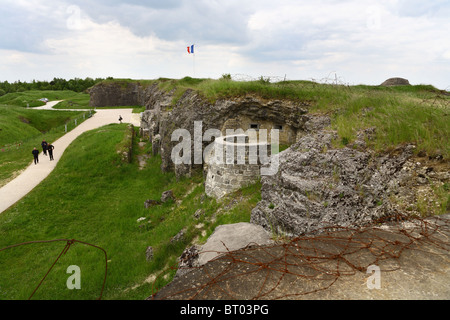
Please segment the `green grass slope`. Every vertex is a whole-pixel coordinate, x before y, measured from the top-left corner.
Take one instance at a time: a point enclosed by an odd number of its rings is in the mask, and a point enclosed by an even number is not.
[[[53,142],[65,133],[65,124],[68,123],[68,130],[74,129],[74,122],[76,118],[79,125],[86,117],[83,118],[83,112],[71,111],[36,110],[8,105],[0,105],[0,186],[4,185],[7,181],[24,168],[32,161],[31,150],[35,147],[41,150],[40,145],[43,139],[49,142]]]
[[[225,75],[220,79],[199,79],[188,77],[180,79],[172,79],[162,78],[150,81],[123,79],[110,79],[104,82],[126,84],[132,81],[138,82],[143,86],[157,84],[162,91],[173,92],[173,106],[175,107],[184,93],[188,90],[195,90],[207,100],[213,103],[219,99],[231,99],[248,95],[254,95],[266,99],[283,99],[310,103],[310,112],[330,115],[332,122],[332,127],[338,131],[339,139],[335,146],[343,146],[353,141],[358,131],[373,127],[377,128],[374,140],[369,143],[372,148],[379,151],[384,151],[405,143],[413,143],[417,145],[417,152],[423,151],[432,156],[441,155],[446,159],[450,159],[450,123],[449,119],[450,105],[450,92],[439,90],[430,85],[397,86],[391,87],[359,85],[353,86],[337,84],[323,84],[310,81],[290,81],[272,82],[268,79],[263,78],[253,81],[234,81],[229,77]]]
[[[218,224],[249,221],[251,209],[260,198],[258,183],[232,196],[240,199],[239,203],[222,214],[215,214],[221,205],[214,200],[204,196],[203,177],[201,172],[179,181],[170,173],[160,173],[160,158],[153,156],[142,170],[136,158],[130,163],[122,163],[118,153],[126,133],[126,124],[108,126],[83,134],[69,146],[54,171],[40,185],[13,207],[0,215],[0,249],[8,246],[30,241],[64,239],[74,239],[102,247],[107,253],[107,277],[103,299],[143,299],[151,295],[154,288],[167,284],[175,273],[176,259],[192,240],[204,241]],[[105,270],[105,258],[101,250],[76,242],[58,261],[32,299],[96,299],[100,296]],[[0,299],[27,299],[64,248],[64,242],[27,245],[0,251]],[[73,264],[81,268],[81,290],[68,290],[66,283],[68,277],[67,268]],[[145,199],[159,200],[163,191],[172,189],[177,200],[145,209],[144,204]],[[134,157],[151,149],[150,144],[142,148],[134,140]],[[148,246],[154,247],[154,259],[150,262],[146,260],[145,252]],[[184,228],[185,236],[181,241],[172,243],[171,239]],[[200,209],[203,213],[199,219],[194,218],[194,213]]]
[[[63,90],[59,91],[55,90],[32,90],[23,92],[9,93],[4,95],[0,97],[0,104],[4,104],[17,106],[24,107],[36,107],[45,105],[45,103],[38,100],[42,98],[46,98],[50,101],[67,100],[73,100],[77,101],[81,99],[83,101],[89,101],[89,95],[85,93],[79,93],[69,90]]]

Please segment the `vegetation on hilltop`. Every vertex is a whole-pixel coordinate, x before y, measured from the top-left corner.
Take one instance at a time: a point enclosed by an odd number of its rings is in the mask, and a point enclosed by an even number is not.
[[[310,81],[289,81],[273,82],[262,77],[258,80],[252,81],[232,81],[230,76],[224,75],[220,80],[188,78],[172,79],[162,78],[145,82],[136,80],[144,85],[157,84],[161,90],[173,93],[173,107],[187,90],[194,90],[212,103],[219,99],[231,99],[251,94],[266,99],[286,99],[296,101],[308,102],[310,106],[310,112],[330,115],[332,119],[332,128],[337,130],[340,138],[336,145],[341,147],[350,143],[354,140],[358,131],[375,127],[376,133],[374,140],[368,144],[376,150],[384,151],[404,143],[413,143],[417,145],[417,152],[423,151],[432,156],[441,155],[448,160],[450,153],[450,123],[449,119],[450,101],[450,93],[438,89],[430,85],[394,86],[390,87],[361,85],[353,86],[337,84],[323,84]],[[116,82],[128,83],[134,80],[128,79],[109,79],[107,83]]]
[[[78,104],[89,105],[89,95],[85,93],[79,93],[74,91],[68,90],[32,90],[28,91],[11,93],[6,94],[0,97],[0,104],[7,105],[33,108],[34,107],[44,106],[46,103],[38,99],[46,98],[50,101],[66,100],[66,103],[70,101],[74,101]]]
[[[78,92],[82,92],[86,90],[96,84],[104,80],[105,79],[98,78],[94,79],[89,77],[84,79],[77,78],[68,80],[60,78],[55,78],[50,81],[38,81],[34,80],[31,82],[27,82],[17,81],[10,83],[7,81],[0,82],[0,97],[8,93],[24,92],[27,91],[36,90],[57,91],[68,90]]]

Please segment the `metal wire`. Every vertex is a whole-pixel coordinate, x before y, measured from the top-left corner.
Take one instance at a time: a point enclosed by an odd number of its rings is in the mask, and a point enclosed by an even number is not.
[[[76,243],[80,243],[86,245],[96,248],[104,252],[105,258],[105,272],[102,286],[100,295],[97,300],[101,300],[103,293],[106,281],[107,273],[107,255],[106,251],[102,248],[98,246],[85,242],[74,239],[56,239],[54,240],[47,240],[33,241],[25,242],[8,246],[1,249],[0,248],[0,252],[10,249],[26,245],[41,243],[65,242],[66,244],[58,256],[37,286],[33,291],[28,300],[30,300],[39,288],[60,258],[61,256],[66,254],[72,245]]]
[[[406,250],[424,251],[425,245],[439,249],[445,253],[449,252],[448,234],[450,234],[450,219],[435,217],[435,221],[417,218],[408,218],[397,215],[379,220],[372,225],[361,228],[339,227],[324,228],[321,232],[315,235],[296,237],[287,242],[261,247],[250,244],[242,250],[218,252],[221,256],[211,261],[221,262],[188,269],[196,270],[195,279],[196,286],[184,288],[175,286],[170,290],[158,290],[153,287],[154,293],[146,299],[188,299],[209,299],[208,292],[215,293],[214,297],[223,295],[228,299],[279,299],[296,298],[328,289],[335,284],[338,279],[361,272],[366,272],[371,265],[383,266],[384,273],[401,269],[400,258]],[[246,278],[253,275],[263,277],[258,283],[252,282],[253,296],[244,296],[239,290]],[[288,277],[290,281],[305,280],[301,286],[286,288],[281,285]],[[395,227],[387,229],[380,227],[380,223],[389,223]],[[316,282],[315,286],[307,287],[306,280],[311,284]],[[408,228],[402,226],[409,222]],[[427,250],[427,254],[436,254]],[[169,269],[177,269],[176,265]],[[232,280],[236,286],[230,285]]]

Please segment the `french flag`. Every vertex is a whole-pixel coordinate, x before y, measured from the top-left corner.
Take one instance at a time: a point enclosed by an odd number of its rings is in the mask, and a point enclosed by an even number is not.
[[[190,55],[192,53],[193,55],[194,51],[194,45],[192,45],[189,47],[188,45],[187,50]]]

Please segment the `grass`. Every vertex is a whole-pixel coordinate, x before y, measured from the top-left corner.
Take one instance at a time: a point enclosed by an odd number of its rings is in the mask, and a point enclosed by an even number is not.
[[[336,107],[317,108],[321,111],[333,112],[333,128],[337,130],[343,146],[355,139],[357,131],[372,127],[376,127],[376,136],[371,145],[375,150],[383,151],[405,143],[413,143],[417,144],[417,150],[424,151],[431,155],[438,153],[448,159],[450,152],[448,143],[450,128],[448,119],[449,105],[450,100],[444,97],[444,105],[433,105],[433,93],[425,100],[426,93],[420,91],[421,100],[411,94],[415,89],[411,87],[411,92],[378,90],[370,89],[358,89],[363,91],[358,93],[354,92],[340,108]]]
[[[7,181],[31,163],[32,159],[31,150],[36,146],[41,151],[40,144],[44,139],[48,142],[52,142],[65,134],[65,123],[68,127],[68,132],[75,127],[74,122],[76,118],[79,125],[84,119],[83,112],[73,111],[34,110],[15,106],[0,105],[0,186],[4,185]]]
[[[418,151],[424,151],[432,156],[438,154],[449,160],[450,152],[450,123],[449,119],[450,101],[450,96],[430,85],[402,86],[392,87],[370,86],[352,86],[323,84],[307,81],[287,81],[272,83],[262,80],[244,82],[232,81],[226,78],[217,80],[205,79],[193,79],[188,77],[180,80],[165,80],[160,82],[160,88],[168,91],[175,90],[174,99],[174,105],[178,102],[183,93],[189,89],[197,91],[209,101],[213,103],[219,99],[234,98],[250,94],[259,96],[264,99],[283,99],[309,103],[310,112],[330,115],[332,119],[332,128],[338,131],[339,139],[338,145],[342,147],[354,141],[357,131],[373,127],[377,128],[374,140],[368,145],[379,152],[402,144],[415,143]]]
[[[89,95],[68,90],[57,91],[49,90],[39,91],[41,90],[34,90],[30,91],[19,92],[13,93],[9,93],[0,97],[0,104],[10,105],[22,107],[36,107],[45,105],[45,103],[37,100],[43,98],[47,98],[51,101],[64,100],[85,101],[89,101]]]
[[[28,195],[0,216],[0,248],[27,241],[61,239],[75,239],[97,245],[106,250],[108,257],[108,274],[103,299],[144,299],[153,293],[154,287],[161,287],[169,282],[175,273],[176,260],[185,248],[195,242],[203,243],[218,225],[250,220],[251,210],[260,199],[260,183],[246,187],[226,197],[219,202],[204,195],[203,172],[194,173],[191,178],[175,179],[174,173],[161,173],[161,158],[152,156],[142,171],[136,158],[141,153],[150,153],[151,144],[141,147],[134,141],[132,163],[123,162],[117,151],[123,147],[127,132],[127,124],[114,124],[83,134],[69,146],[54,171]],[[339,133],[338,146],[349,145],[355,138],[358,130],[376,126],[376,137],[368,144],[376,150],[383,151],[403,143],[417,143],[417,151],[424,150],[430,154],[442,154],[447,160],[449,155],[449,125],[448,116],[449,98],[431,86],[385,87],[328,85],[305,81],[291,81],[272,83],[266,80],[239,82],[224,78],[219,80],[185,78],[179,80],[161,79],[154,81],[142,81],[143,85],[158,84],[160,88],[174,93],[174,107],[187,90],[195,90],[212,103],[220,99],[237,97],[249,94],[257,95],[264,99],[285,99],[309,103],[310,112],[328,114],[332,117],[332,126]],[[35,295],[34,299],[95,299],[99,296],[104,274],[105,263],[103,253],[95,248],[76,243],[60,259]],[[27,299],[66,244],[53,242],[44,244],[32,244],[0,252],[0,299]],[[45,140],[52,141],[52,131],[63,119],[34,119],[51,115],[43,112],[31,114],[31,110],[23,108],[24,100],[43,97],[41,93],[25,98],[1,97],[17,107],[5,107],[0,112],[4,141],[10,144],[23,136],[29,137],[30,145],[23,143],[18,150],[0,153],[1,172],[7,169],[8,161],[15,164],[25,159],[30,162],[30,147],[42,140],[42,130],[46,131]],[[68,290],[66,284],[69,275],[66,268],[75,264],[81,268],[81,290]],[[160,200],[161,192],[172,189],[176,200],[145,209],[144,204],[145,199]],[[436,190],[441,202],[440,210],[448,210],[448,184]],[[73,98],[71,106],[87,106],[86,95]],[[148,246],[153,246],[154,256],[152,261],[146,261],[145,252]],[[184,238],[176,243],[170,240],[184,229]],[[120,81],[125,85],[133,79],[107,80]],[[15,128],[20,126],[20,135],[15,135]],[[13,118],[16,124],[8,127]],[[200,212],[199,218],[194,217],[195,212]]]
[[[0,248],[28,241],[59,239],[75,239],[99,246],[107,252],[108,262],[108,275],[103,299],[143,299],[152,294],[153,285],[145,280],[151,275],[167,275],[157,278],[155,285],[160,287],[168,283],[176,271],[169,267],[176,265],[176,260],[188,244],[195,240],[203,242],[217,224],[249,221],[251,208],[259,200],[259,185],[251,186],[235,194],[239,201],[233,206],[229,206],[219,214],[215,213],[223,205],[204,195],[203,176],[200,171],[189,178],[177,180],[173,173],[162,173],[160,169],[161,161],[160,157],[152,157],[145,168],[140,170],[136,157],[140,153],[150,149],[148,145],[142,148],[134,140],[134,157],[131,163],[122,162],[117,152],[127,133],[127,124],[113,124],[81,135],[67,149],[54,171],[40,185],[13,207],[0,215]],[[105,267],[103,252],[99,250],[76,242],[60,259],[32,299],[97,299],[100,293]],[[24,246],[0,252],[0,299],[27,299],[64,247],[65,243],[49,243]],[[70,275],[66,270],[72,264],[81,268],[81,290],[67,290],[66,282]],[[172,189],[176,200],[145,209],[144,204],[145,199],[159,199],[163,191]],[[154,247],[154,259],[150,262],[146,261],[145,252],[148,246]],[[170,241],[182,229],[186,230],[184,239],[175,244]],[[204,213],[197,220],[193,215],[199,209]],[[144,222],[137,220],[145,216]],[[232,201],[233,195],[227,200]]]
[[[418,151],[424,151],[432,156],[438,154],[442,155],[445,159],[449,159],[450,149],[448,142],[450,138],[450,123],[449,119],[450,97],[448,93],[437,89],[430,85],[397,86],[393,87],[372,86],[362,85],[353,86],[329,84],[321,84],[310,81],[284,81],[273,83],[264,78],[254,81],[232,81],[229,76],[218,79],[199,79],[188,77],[180,79],[169,79],[163,78],[147,81],[135,80],[145,86],[157,83],[160,89],[173,94],[172,107],[175,107],[187,90],[195,90],[209,102],[214,103],[220,99],[230,99],[250,95],[258,96],[264,99],[283,99],[301,102],[309,104],[310,112],[330,115],[332,119],[332,128],[337,130],[339,137],[336,145],[342,147],[354,141],[358,131],[373,127],[377,128],[374,139],[369,143],[370,147],[378,151],[383,151],[407,143],[415,143]],[[134,80],[126,79],[110,79],[109,82],[119,82],[125,85]]]
[[[78,94],[71,96],[68,97],[53,107],[55,109],[91,109],[93,108],[89,106],[90,99],[90,95],[88,94],[82,93],[78,93]]]

